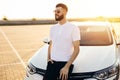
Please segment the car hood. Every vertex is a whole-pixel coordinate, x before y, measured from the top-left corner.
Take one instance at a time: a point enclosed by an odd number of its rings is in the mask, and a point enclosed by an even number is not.
[[[116,53],[115,53],[116,51],[114,45],[111,45],[107,46],[81,46],[80,48],[80,52],[79,54],[73,63],[74,65],[73,73],[87,72],[91,72],[100,70],[108,67],[114,64],[116,60]],[[38,68],[45,69],[46,69],[47,61],[47,54],[48,50],[48,46],[47,44],[45,45],[35,53],[35,55],[28,61]]]
[[[91,72],[100,70],[108,67],[114,64],[116,60],[116,51],[114,46],[112,45],[108,46],[83,46],[80,48],[80,52],[75,61],[74,62],[74,72]]]

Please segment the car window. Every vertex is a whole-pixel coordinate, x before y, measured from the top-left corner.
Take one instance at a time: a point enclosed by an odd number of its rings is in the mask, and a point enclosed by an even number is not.
[[[98,26],[79,26],[79,27],[81,34],[81,39],[80,43],[82,43],[79,45],[88,46],[92,46],[105,45],[109,45],[113,43],[112,37],[110,31],[108,27]]]

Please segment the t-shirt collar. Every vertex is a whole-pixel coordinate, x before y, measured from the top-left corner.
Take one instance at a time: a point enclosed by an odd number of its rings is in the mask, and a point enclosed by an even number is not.
[[[58,23],[59,26],[63,26],[69,22],[67,20],[65,23],[61,25],[61,24]]]

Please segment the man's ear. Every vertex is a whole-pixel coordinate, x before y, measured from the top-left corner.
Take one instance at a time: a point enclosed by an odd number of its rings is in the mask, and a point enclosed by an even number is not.
[[[64,15],[68,14],[67,13],[67,12],[64,8],[63,11]]]

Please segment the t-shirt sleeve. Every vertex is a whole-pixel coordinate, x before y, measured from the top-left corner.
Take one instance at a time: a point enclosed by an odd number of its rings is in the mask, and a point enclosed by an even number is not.
[[[74,26],[72,34],[72,40],[74,41],[82,39],[81,38],[80,33],[80,29],[76,26]]]

